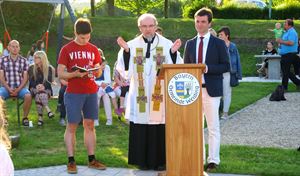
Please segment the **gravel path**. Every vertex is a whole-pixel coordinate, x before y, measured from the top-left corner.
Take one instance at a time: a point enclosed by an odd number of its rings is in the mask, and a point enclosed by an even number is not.
[[[288,101],[273,102],[275,101],[269,101],[269,97],[270,95],[239,111],[232,115],[229,119],[225,120],[221,120],[221,144],[224,145],[230,144],[256,146],[267,147],[290,148],[296,149],[300,144],[300,93],[298,92],[296,93],[286,93],[285,96]]]

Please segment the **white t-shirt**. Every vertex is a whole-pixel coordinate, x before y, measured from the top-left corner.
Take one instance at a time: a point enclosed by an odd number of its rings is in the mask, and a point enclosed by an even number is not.
[[[13,163],[8,152],[6,148],[3,144],[0,143],[0,158],[1,162],[0,167],[0,176],[14,176],[14,168]]]

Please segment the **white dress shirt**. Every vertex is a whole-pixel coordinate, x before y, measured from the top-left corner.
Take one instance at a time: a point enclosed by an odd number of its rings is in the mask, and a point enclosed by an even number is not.
[[[198,53],[200,41],[200,37],[204,37],[203,40],[203,55],[202,59],[203,57],[202,63],[205,64],[207,50],[210,37],[211,34],[208,31],[204,36],[200,36],[200,34],[196,35],[199,37],[197,37],[196,46],[196,62],[197,64],[199,59],[198,57]],[[202,84],[205,84],[204,75],[203,73],[202,76]],[[207,65],[206,68],[205,73],[207,73],[208,69]]]

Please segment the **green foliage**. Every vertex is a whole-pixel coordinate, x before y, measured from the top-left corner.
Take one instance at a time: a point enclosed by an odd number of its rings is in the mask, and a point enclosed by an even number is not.
[[[161,9],[163,6],[164,1],[162,0],[136,0],[128,1],[116,0],[115,2],[115,6],[121,9],[123,9],[129,11],[134,14],[139,16],[140,15],[144,13],[146,13],[150,11],[151,9],[160,7]]]
[[[213,10],[214,18],[233,19],[268,19],[269,15],[269,13],[268,8],[261,9],[253,6],[244,4],[240,5],[237,4],[232,1],[227,1],[220,7],[215,7],[217,6],[209,7]],[[300,4],[298,0],[287,0],[283,3],[281,3],[275,7],[272,7],[272,18],[275,19],[298,18],[300,18]],[[203,5],[195,3],[186,6],[183,11],[183,17],[188,18],[193,18],[195,12],[199,9],[203,7]]]
[[[43,33],[47,30],[48,25],[53,9],[53,5],[50,4],[34,3],[8,2],[3,2],[2,5],[3,12],[5,19],[7,28],[10,33],[12,38],[16,39],[22,42],[24,38],[31,38],[35,41],[41,38]],[[0,30],[1,34],[3,34],[3,28],[1,27]],[[1,19],[0,26],[2,26],[4,26]],[[19,32],[21,29],[22,33]]]
[[[266,9],[262,9],[254,7],[250,5],[248,5],[236,6],[235,4],[231,4],[231,5],[224,6],[219,8],[215,8],[213,9],[214,17],[217,18],[234,19],[238,17],[240,19],[264,19],[268,17],[268,10]]]
[[[178,0],[171,0],[173,1],[169,1],[169,17],[174,17],[174,18],[178,17],[182,17],[182,7],[184,3],[182,1]]]
[[[272,0],[272,5],[273,7],[286,6],[291,6],[295,4],[298,4],[299,6],[299,0]]]
[[[216,6],[216,1],[208,0],[197,0],[186,4],[183,8],[183,15],[181,16],[186,17],[191,17],[191,16],[193,17],[195,12],[201,8],[203,7],[207,7],[212,8]]]
[[[300,16],[300,5],[299,1],[295,0],[286,0],[285,2],[281,3],[274,8],[273,11],[273,15],[272,13],[273,18],[278,19],[295,18],[299,18]]]

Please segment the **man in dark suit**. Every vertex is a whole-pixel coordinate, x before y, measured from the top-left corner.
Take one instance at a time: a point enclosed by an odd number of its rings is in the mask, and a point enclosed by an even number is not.
[[[230,67],[228,53],[224,41],[221,40],[211,35],[208,31],[211,25],[212,19],[212,13],[210,9],[206,8],[202,8],[196,12],[194,16],[195,24],[195,28],[198,34],[194,38],[187,41],[185,46],[184,55],[184,63],[202,63],[206,65],[206,68],[203,75],[202,80],[202,101],[203,111],[206,118],[208,128],[209,138],[208,140],[209,148],[206,171],[210,172],[211,171],[217,168],[220,162],[220,135],[219,114],[218,110],[220,102],[220,99],[223,94],[223,89],[222,85],[223,77],[222,73],[230,71]],[[204,154],[204,161],[205,159],[205,152]]]

